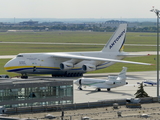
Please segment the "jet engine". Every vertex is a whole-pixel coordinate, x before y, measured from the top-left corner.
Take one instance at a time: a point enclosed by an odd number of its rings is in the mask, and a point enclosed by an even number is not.
[[[64,62],[60,64],[60,68],[61,70],[65,70],[72,69],[74,65],[72,64],[74,63]]]
[[[83,71],[89,72],[87,71],[92,71],[96,70],[96,66],[92,64],[84,64],[82,67]]]
[[[108,80],[104,83],[112,85],[117,83],[114,81],[108,81]]]

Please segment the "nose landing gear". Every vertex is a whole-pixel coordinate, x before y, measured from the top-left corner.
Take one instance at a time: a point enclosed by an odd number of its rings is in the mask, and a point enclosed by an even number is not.
[[[81,78],[79,81],[79,86],[78,89],[80,90],[84,90],[82,89]]]
[[[101,89],[100,88],[96,88],[96,91],[101,91]]]
[[[107,91],[110,91],[110,88],[107,88]]]

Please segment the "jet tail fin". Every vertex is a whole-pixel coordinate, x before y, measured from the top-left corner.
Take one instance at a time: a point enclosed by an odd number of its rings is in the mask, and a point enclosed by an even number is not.
[[[125,41],[126,32],[127,28],[127,24],[120,24],[116,31],[115,32],[109,40],[102,50],[102,52],[118,52],[123,50],[123,46]]]
[[[125,80],[126,78],[127,67],[123,67],[122,71],[119,73],[118,78]]]

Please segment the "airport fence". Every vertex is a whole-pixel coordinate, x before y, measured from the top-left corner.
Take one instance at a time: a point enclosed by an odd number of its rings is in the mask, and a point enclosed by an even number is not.
[[[40,112],[55,111],[69,110],[91,108],[105,107],[109,106],[113,106],[114,103],[117,103],[119,105],[125,105],[126,103],[126,99],[113,99],[111,100],[104,100],[96,102],[79,103],[60,105],[40,106],[23,107],[17,107],[11,108],[7,108],[7,112],[5,113],[9,114],[26,113]],[[157,97],[148,97],[146,98],[141,98],[140,104],[141,103],[152,103],[157,102]]]

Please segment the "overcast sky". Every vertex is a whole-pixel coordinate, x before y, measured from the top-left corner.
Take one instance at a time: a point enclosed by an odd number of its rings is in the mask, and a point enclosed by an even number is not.
[[[151,10],[153,5],[155,8],[160,10],[160,0],[0,0],[0,18],[52,18],[156,18],[155,14],[150,12],[150,8]]]

